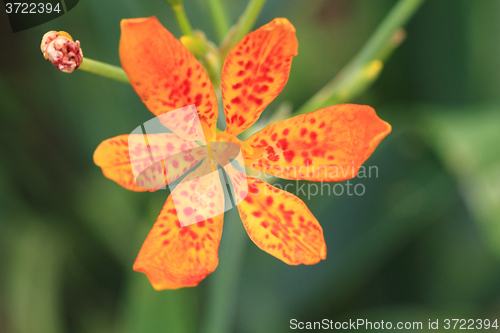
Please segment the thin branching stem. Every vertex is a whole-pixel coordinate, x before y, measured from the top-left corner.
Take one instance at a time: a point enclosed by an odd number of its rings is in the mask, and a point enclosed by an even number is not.
[[[184,8],[182,4],[178,4],[178,5],[171,6],[176,18],[178,24],[182,34],[188,36],[193,36],[193,29],[187,16],[185,12]]]
[[[94,60],[84,57],[83,61],[78,69],[112,79],[118,81],[125,83],[130,83],[129,79],[123,69],[120,67],[108,64],[98,61]]]
[[[220,48],[221,58],[223,61],[231,48],[247,34],[248,34],[253,27],[263,7],[267,0],[250,0],[245,10],[241,16],[236,24],[227,35],[225,39],[222,43]]]
[[[222,0],[207,0],[207,2],[210,12],[218,40],[218,42],[222,41],[230,29],[230,25],[227,13],[221,1]]]
[[[357,55],[346,65],[336,77],[310,99],[299,109],[293,115],[298,115],[308,113],[327,106],[351,101],[360,94],[363,93],[378,76],[383,66],[383,62],[391,52],[395,48],[400,44],[404,36],[402,28],[422,4],[426,0],[400,0],[392,9]]]

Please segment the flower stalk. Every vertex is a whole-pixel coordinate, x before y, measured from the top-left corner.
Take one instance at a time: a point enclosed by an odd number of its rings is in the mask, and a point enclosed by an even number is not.
[[[181,3],[182,4],[172,5],[171,7],[175,15],[178,24],[181,31],[183,35],[189,36],[193,36],[193,29],[185,12],[183,4]]]
[[[206,0],[212,17],[212,21],[214,25],[215,31],[219,42],[223,40],[230,28],[228,17],[225,9],[223,5],[220,0]]]
[[[201,333],[218,333],[231,331],[234,315],[235,315],[236,297],[239,285],[239,277],[243,264],[243,260],[247,244],[249,239],[246,232],[237,215],[237,209],[231,212],[226,213],[230,216],[224,230],[226,241],[222,244],[223,250],[219,252],[220,260],[219,266],[215,272],[213,277],[209,282],[209,288],[207,301],[204,305],[207,310],[203,318],[201,328]]]
[[[117,66],[112,65],[101,62],[84,57],[82,63],[78,69],[85,71],[105,77],[118,81],[131,84],[126,74],[122,68]]]

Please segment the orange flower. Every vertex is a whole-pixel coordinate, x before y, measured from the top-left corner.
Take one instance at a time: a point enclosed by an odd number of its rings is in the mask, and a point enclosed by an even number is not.
[[[225,59],[222,72],[222,94],[227,130],[215,134],[218,105],[209,77],[193,55],[168,31],[155,18],[123,20],[121,24],[120,56],[123,67],[134,89],[151,112],[156,116],[195,103],[208,142],[219,141],[237,143],[242,150],[246,166],[286,179],[317,181],[340,181],[354,177],[362,163],[369,157],[379,143],[391,130],[390,125],[378,118],[372,107],[348,104],[329,107],[272,124],[242,142],[236,137],[254,123],[268,104],[281,92],[288,80],[292,59],[297,53],[298,44],[293,26],[287,19],[278,18],[249,34],[236,44]],[[216,268],[218,261],[218,250],[223,224],[223,214],[182,228],[177,213],[180,208],[170,195],[142,247],[134,265],[134,270],[145,273],[155,289],[173,289],[196,285]],[[291,265],[314,264],[326,258],[326,247],[321,226],[302,200],[259,179],[248,177],[248,196],[238,206],[239,213],[250,238],[261,249]],[[103,169],[104,175],[126,188],[135,191],[146,191],[135,184],[130,162],[127,136],[120,136],[104,141],[95,151],[94,162]],[[191,179],[208,167],[205,162],[186,178]],[[353,172],[327,172],[332,167],[343,169],[355,168]]]

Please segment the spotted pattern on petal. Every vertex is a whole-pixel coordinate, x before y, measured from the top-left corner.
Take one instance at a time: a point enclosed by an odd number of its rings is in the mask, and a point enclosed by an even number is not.
[[[271,124],[253,135],[246,141],[253,149],[253,156],[246,156],[246,165],[265,173],[287,179],[303,179],[311,181],[340,181],[355,177],[360,167],[371,154],[380,142],[391,130],[391,126],[377,116],[374,110],[368,106],[349,104],[344,104],[326,108]]]
[[[237,135],[249,127],[255,122],[266,107],[282,90],[288,80],[292,59],[297,53],[298,44],[295,34],[295,28],[286,18],[278,18],[246,36],[231,49],[224,62],[222,73],[222,93],[227,126],[226,133]]]
[[[287,192],[272,186],[264,181],[248,177],[249,192],[245,200],[238,205],[238,209],[245,228],[253,242],[261,249],[291,265],[306,264],[314,264],[326,258],[326,247],[321,226],[302,200]]]
[[[218,249],[222,232],[223,214],[185,227],[180,226],[172,196],[169,196],[157,220],[146,239],[133,266],[134,270],[145,273],[148,277],[153,287],[158,290],[167,289],[176,289],[182,287],[195,286],[209,274],[214,271],[218,264]]]
[[[133,147],[129,150],[129,135],[122,135],[103,141],[97,148],[94,153],[94,163],[102,169],[104,176],[114,181],[126,189],[139,192],[161,188],[164,184],[163,170],[161,163],[152,165],[151,160],[147,146],[138,144]],[[136,161],[135,167],[140,169],[140,172],[144,172],[144,176],[142,186],[137,185],[135,180],[130,159],[130,154],[133,155]],[[154,179],[155,183],[146,183],[148,179]],[[139,134],[137,142],[144,137]]]
[[[150,111],[157,116],[173,110],[194,104],[198,112],[201,121],[207,123],[211,133],[210,137],[214,137],[218,110],[218,106],[214,90],[207,74],[201,65],[191,53],[154,17],[149,18],[127,19],[121,21],[121,36],[119,50],[121,63],[124,70],[129,78],[133,88]]]

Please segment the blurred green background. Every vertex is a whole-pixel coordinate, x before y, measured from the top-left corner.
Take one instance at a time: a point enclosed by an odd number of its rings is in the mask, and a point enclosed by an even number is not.
[[[313,266],[288,266],[257,248],[247,237],[221,240],[219,268],[195,288],[156,292],[150,286],[145,275],[132,271],[133,260],[166,199],[166,193],[132,193],[102,176],[101,170],[92,163],[93,151],[102,140],[129,132],[152,116],[130,86],[81,71],[69,75],[59,72],[43,59],[39,46],[42,35],[49,30],[66,30],[82,43],[84,56],[117,65],[120,19],[155,15],[176,37],[181,36],[170,8],[161,0],[81,1],[70,13],[45,24],[13,35],[4,13],[0,17],[0,332],[42,333],[75,332],[206,332],[215,327],[214,332],[289,332],[291,318],[300,321],[367,319],[374,321],[423,321],[425,330],[429,319],[462,318],[498,319],[500,310],[500,0],[427,0],[407,26],[407,38],[385,65],[378,81],[365,93],[351,102],[373,105],[380,117],[392,125],[394,129],[365,164],[379,167],[379,178],[353,180],[366,186],[365,196],[317,196],[305,201],[323,227],[328,250],[327,260]],[[300,54],[294,59],[289,82],[279,97],[263,113],[269,118],[285,100],[297,108],[333,77],[356,54],[396,1],[392,0],[268,0],[255,26],[263,25],[276,17],[286,17],[296,26]],[[209,39],[216,40],[205,0],[184,0],[187,13],[195,28],[205,31]],[[247,2],[225,0],[233,24]],[[227,230],[242,228],[237,212],[229,212],[224,223]],[[242,250],[241,260],[232,262],[231,252]]]

